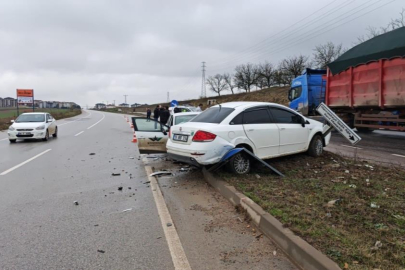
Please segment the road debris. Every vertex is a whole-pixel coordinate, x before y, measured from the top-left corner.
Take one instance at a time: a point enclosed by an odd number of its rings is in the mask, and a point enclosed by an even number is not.
[[[142,184],[149,184],[150,182],[151,181],[147,181]]]
[[[150,174],[150,176],[154,176],[169,175],[175,175],[171,172],[167,171],[160,171]]]
[[[167,227],[171,227],[172,225],[172,223],[167,223]]]
[[[74,203],[73,201],[74,205],[79,205],[78,201],[74,201]]]
[[[276,256],[277,255],[277,251],[273,251],[273,255]]]
[[[259,176],[261,175],[256,174],[255,173],[255,177],[258,179],[262,178]]]
[[[123,189],[123,187],[121,185],[119,188],[118,186],[118,191],[122,191]]]
[[[131,190],[131,187],[128,187],[129,190]]]
[[[91,153],[88,155],[95,155],[95,153]]]
[[[112,173],[112,176],[120,176],[122,174],[118,173]]]
[[[350,184],[349,187],[352,188],[356,188],[358,187],[354,184]]]
[[[129,157],[129,159],[134,159],[134,157]]]
[[[155,239],[161,239],[163,237],[158,237]]]
[[[104,254],[106,252],[103,250],[98,249],[97,252]]]
[[[380,241],[376,241],[375,245],[370,249],[374,251],[375,251],[382,247],[382,242]]]
[[[371,202],[370,207],[373,208],[379,208],[381,207],[374,202]]]
[[[127,212],[132,210],[132,208],[128,208],[130,209],[126,209],[121,212]]]
[[[337,200],[332,200],[328,202],[327,206],[330,207],[332,207],[338,204],[340,204],[338,203],[342,200],[340,199],[335,199]]]

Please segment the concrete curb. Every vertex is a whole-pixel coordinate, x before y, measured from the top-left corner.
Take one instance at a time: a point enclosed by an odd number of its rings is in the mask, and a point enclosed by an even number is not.
[[[265,211],[258,205],[249,198],[236,190],[233,186],[229,185],[224,181],[217,179],[209,172],[204,167],[203,172],[205,180],[235,206],[240,206],[247,211],[252,220],[261,231],[275,242],[293,262],[303,269],[308,270],[342,270],[338,265],[301,238],[297,236],[290,230],[286,228],[275,218]]]

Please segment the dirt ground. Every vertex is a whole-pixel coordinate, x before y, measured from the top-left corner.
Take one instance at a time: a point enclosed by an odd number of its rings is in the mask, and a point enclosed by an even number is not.
[[[356,162],[331,153],[327,152],[321,158],[313,158],[303,154],[270,160],[270,164],[285,174],[285,178],[279,178],[262,167],[254,168],[251,174],[240,177],[221,171],[220,176],[251,198],[271,214],[279,219],[284,225],[335,261],[344,269],[405,269],[405,171],[397,167],[380,166],[360,161]]]
[[[156,160],[152,158],[144,158],[144,163],[154,167],[154,171],[166,169],[174,173],[174,176],[158,178],[158,182],[175,225],[192,269],[226,269],[256,269],[293,270],[297,269],[273,243],[259,232],[246,216],[244,212],[239,212],[217,192],[205,182],[201,171],[197,170],[188,171],[190,167],[167,161],[164,157]],[[152,157],[161,155],[151,155]],[[182,167],[186,171],[181,171]]]

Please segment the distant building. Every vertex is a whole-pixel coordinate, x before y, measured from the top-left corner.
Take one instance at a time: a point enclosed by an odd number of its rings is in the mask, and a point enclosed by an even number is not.
[[[3,107],[16,107],[17,105],[17,100],[13,98],[9,97],[7,97],[3,99]]]
[[[119,104],[119,107],[130,107],[130,105],[126,103],[123,103]]]
[[[106,107],[107,106],[103,103],[98,103],[95,105],[95,109],[100,110],[101,109],[105,109]]]
[[[113,109],[117,107],[113,104],[107,104],[106,107],[108,109]]]

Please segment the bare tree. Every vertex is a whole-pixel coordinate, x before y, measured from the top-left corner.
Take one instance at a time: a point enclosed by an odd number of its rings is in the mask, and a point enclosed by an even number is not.
[[[257,67],[258,79],[258,83],[261,84],[260,88],[269,87],[273,85],[274,81],[274,68],[272,64],[266,61],[267,62],[258,65]]]
[[[278,68],[278,69],[274,71],[274,83],[278,85],[278,86],[282,86],[286,85],[290,83],[289,78],[281,68]]]
[[[396,29],[405,26],[405,9],[404,7],[400,13],[399,12],[400,16],[399,17],[395,19],[391,19],[391,22],[385,27],[378,27],[380,28],[370,26],[366,29],[367,33],[366,34],[359,37],[358,36],[357,44],[362,43],[372,38],[388,32]]]
[[[234,90],[233,90],[236,86],[233,81],[234,75],[232,74],[227,73],[223,74],[223,77],[227,85],[227,87],[232,93],[233,94],[234,94]]]
[[[253,64],[247,63],[249,64],[244,64],[240,65],[235,68],[235,73],[234,77],[235,85],[239,88],[245,90],[246,92],[250,92],[252,86],[256,84],[257,75],[255,67]]]
[[[219,97],[220,95],[220,93],[225,90],[226,90],[227,86],[227,84],[225,80],[224,79],[223,75],[219,74],[214,75],[216,76],[211,76],[207,78],[206,85],[207,83],[210,88],[210,90],[218,94]]]
[[[328,43],[316,46],[314,50],[314,63],[318,68],[325,69],[327,65],[339,57],[344,51],[342,48],[342,44],[336,45],[332,42],[328,42]]]
[[[282,60],[280,64],[280,68],[284,75],[288,78],[288,82],[291,83],[294,78],[298,76],[303,72],[305,68],[310,66],[311,64],[309,61],[309,56],[299,55],[295,56]]]

